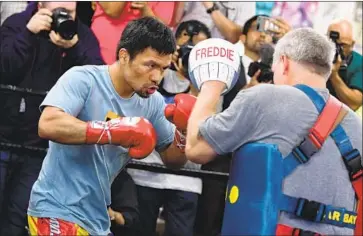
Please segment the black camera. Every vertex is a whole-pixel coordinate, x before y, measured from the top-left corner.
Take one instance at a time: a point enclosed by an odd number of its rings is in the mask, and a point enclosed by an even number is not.
[[[248,70],[248,74],[251,78],[259,69],[261,72],[259,76],[258,75],[257,81],[261,83],[262,82],[273,82],[273,77],[274,75],[270,67],[267,65],[263,63],[259,62],[252,62],[249,66]]]
[[[273,59],[274,49],[272,45],[268,44],[263,44],[265,45],[262,45],[259,53],[261,58],[260,62],[252,62],[249,66],[247,75],[248,74],[252,78],[259,69],[261,72],[257,79],[258,82],[265,82],[263,83],[272,82],[273,84],[273,77],[274,75],[271,69]]]
[[[340,55],[342,62],[339,70],[345,70],[347,67],[346,56],[345,58],[344,52],[342,47],[338,42],[340,36],[339,32],[333,31],[332,30],[329,34],[330,39],[333,41],[336,47],[336,52],[334,56],[333,64],[337,62],[338,58],[339,54]]]
[[[188,77],[189,56],[189,55],[195,45],[194,45],[193,41],[193,36],[197,35],[199,34],[201,30],[201,26],[198,24],[194,23],[190,23],[185,30],[186,30],[187,35],[189,36],[189,40],[183,45],[178,49],[178,60],[181,58],[182,65],[185,73],[184,76]],[[169,68],[176,71],[176,69],[174,65],[172,64]]]
[[[182,65],[184,69],[185,74],[183,75],[187,77],[188,73],[189,57],[190,53],[194,46],[195,45],[186,44],[182,45],[178,50],[178,61],[180,57],[181,59]],[[176,71],[174,64],[171,64],[170,69]]]
[[[63,39],[67,40],[71,40],[77,33],[77,26],[76,22],[72,19],[72,17],[69,12],[69,11],[64,8],[57,8],[53,10],[52,18],[52,22],[51,29],[53,30],[60,35]]]

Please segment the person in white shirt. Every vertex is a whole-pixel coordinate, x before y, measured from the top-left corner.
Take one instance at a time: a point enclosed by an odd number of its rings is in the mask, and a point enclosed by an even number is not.
[[[180,22],[184,22],[190,20],[197,20],[202,22],[210,29],[212,38],[222,38],[234,43],[238,42],[238,39],[241,32],[241,27],[245,24],[246,20],[254,15],[256,10],[256,2],[200,2],[194,1],[192,2],[185,2],[184,5],[182,16]],[[181,4],[180,7],[183,7]]]
[[[5,20],[10,16],[16,13],[18,13],[24,11],[26,8],[28,3],[27,1],[7,2],[3,1],[5,2],[0,2],[0,25],[2,25]]]
[[[242,62],[244,66],[244,70],[246,75],[246,80],[247,84],[251,81],[251,77],[247,74],[249,66],[252,62],[260,61],[260,51],[263,44],[276,44],[278,40],[284,36],[288,32],[293,28],[289,25],[286,21],[280,17],[270,18],[273,23],[277,26],[273,33],[269,33],[261,32],[257,30],[257,25],[258,17],[262,16],[269,17],[266,15],[255,15],[246,21],[242,29],[242,33],[240,36],[240,41],[236,44],[239,51],[242,57]]]
[[[247,20],[243,27],[242,32],[240,39],[241,43],[244,45],[244,54],[242,57],[242,61],[244,69],[246,76],[246,80],[247,84],[250,82],[251,78],[248,74],[247,75],[249,66],[252,62],[259,61],[260,59],[260,50],[262,45],[272,43],[272,36],[263,32],[259,32],[257,29],[257,18],[260,16],[266,16],[264,15],[256,15],[251,18]]]

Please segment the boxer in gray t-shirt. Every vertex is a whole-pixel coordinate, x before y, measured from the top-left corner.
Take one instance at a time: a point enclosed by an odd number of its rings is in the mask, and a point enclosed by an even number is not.
[[[189,120],[187,138],[186,154],[189,160],[199,163],[205,163],[213,159],[216,155],[234,151],[246,143],[257,142],[276,144],[284,157],[301,142],[317,119],[318,112],[311,100],[301,91],[291,86],[297,84],[304,84],[314,88],[326,101],[329,95],[326,84],[332,65],[333,47],[326,39],[311,29],[298,29],[289,33],[279,41],[275,49],[273,70],[275,85],[258,85],[240,92],[227,110],[214,116],[215,111],[216,97],[226,86],[221,81],[206,81],[203,85]],[[290,176],[285,179],[283,191],[287,195],[304,198],[339,207],[343,207],[350,211],[354,209],[355,195],[347,171],[338,149],[333,140],[329,137],[319,152],[305,165],[297,168]],[[325,224],[319,224],[301,220],[291,215],[283,213],[278,223],[323,234],[336,235],[353,235],[353,230]],[[358,116],[350,109],[348,114],[341,123],[353,146],[362,154],[362,123]]]

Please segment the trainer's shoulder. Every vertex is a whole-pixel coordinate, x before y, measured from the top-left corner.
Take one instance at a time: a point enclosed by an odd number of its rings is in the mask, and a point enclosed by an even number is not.
[[[248,89],[242,90],[240,94],[246,99],[252,99],[256,102],[261,102],[259,101],[266,103],[266,101],[273,102],[274,100],[275,99],[280,100],[279,98],[283,99],[287,99],[295,97],[299,97],[303,95],[299,90],[292,86],[283,85],[263,84],[259,84]]]

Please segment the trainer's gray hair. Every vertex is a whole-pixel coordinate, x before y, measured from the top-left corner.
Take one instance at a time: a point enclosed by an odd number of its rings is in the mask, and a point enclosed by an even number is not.
[[[324,35],[318,33],[314,30],[310,28],[299,28],[289,32],[279,40],[275,48],[273,59],[274,63],[278,62],[278,61],[282,55],[286,56],[290,59],[302,65],[312,72],[321,76],[327,79],[330,75],[332,67],[332,64],[335,52],[335,45]]]

